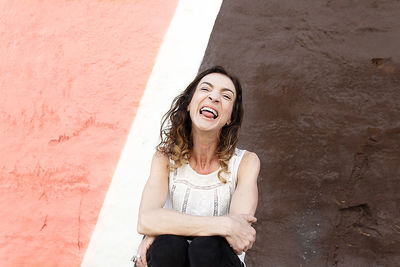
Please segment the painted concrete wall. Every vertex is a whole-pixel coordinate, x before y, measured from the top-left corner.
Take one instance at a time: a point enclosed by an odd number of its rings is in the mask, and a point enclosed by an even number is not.
[[[177,1],[148,0],[144,1],[0,1],[0,210],[0,266],[78,266],[84,255],[106,192],[136,111],[163,37],[174,13]]]

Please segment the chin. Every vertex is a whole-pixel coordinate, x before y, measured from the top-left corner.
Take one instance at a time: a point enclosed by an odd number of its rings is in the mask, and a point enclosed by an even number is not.
[[[223,127],[219,127],[217,124],[211,125],[206,125],[202,123],[198,123],[200,124],[192,124],[192,126],[194,126],[198,129],[196,130],[207,132],[217,132]]]
[[[200,126],[195,127],[200,131],[209,132],[214,132],[218,131],[218,128],[216,127],[212,127]]]

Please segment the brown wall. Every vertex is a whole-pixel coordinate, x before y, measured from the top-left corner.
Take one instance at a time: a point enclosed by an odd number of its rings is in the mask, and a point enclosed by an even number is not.
[[[255,246],[247,255],[248,266],[400,266],[400,27],[400,1],[314,1],[296,0],[256,1],[225,0],[214,27],[201,69],[217,64],[223,65],[241,79],[245,92],[244,101],[246,114],[239,147],[255,151],[262,160],[262,169],[259,179],[259,204],[257,212],[257,240]]]

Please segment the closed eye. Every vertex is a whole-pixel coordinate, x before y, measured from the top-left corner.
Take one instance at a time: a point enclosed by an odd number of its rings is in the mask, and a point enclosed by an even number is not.
[[[231,96],[224,94],[223,97],[228,100],[231,100],[232,99]]]
[[[202,87],[201,89],[200,87],[200,90],[207,91],[211,90],[210,89],[206,87]]]

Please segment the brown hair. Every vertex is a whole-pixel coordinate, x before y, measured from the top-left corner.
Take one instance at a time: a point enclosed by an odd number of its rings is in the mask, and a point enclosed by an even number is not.
[[[160,132],[161,141],[157,148],[157,150],[167,155],[174,163],[168,165],[171,171],[175,170],[184,164],[188,162],[188,157],[193,146],[191,134],[191,119],[187,110],[198,84],[203,77],[211,73],[219,73],[225,75],[231,79],[236,89],[236,97],[231,116],[231,123],[222,127],[219,137],[217,148],[217,154],[221,168],[218,173],[218,177],[222,183],[226,183],[226,181],[222,176],[222,172],[228,173],[228,163],[234,152],[239,136],[239,132],[243,118],[242,92],[242,88],[238,79],[227,73],[223,67],[219,66],[215,66],[198,74],[183,92],[174,99],[168,112],[163,117]]]

